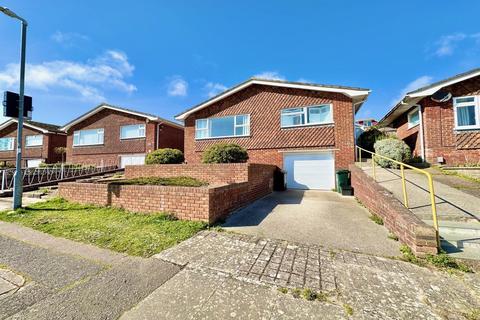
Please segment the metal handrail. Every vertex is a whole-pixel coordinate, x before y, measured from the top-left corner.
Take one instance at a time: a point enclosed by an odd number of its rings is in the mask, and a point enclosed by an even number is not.
[[[441,249],[440,244],[439,229],[436,206],[434,188],[433,179],[431,174],[426,171],[404,163],[373,152],[369,151],[358,146],[355,146],[358,151],[358,158],[359,162],[362,162],[362,151],[372,155],[372,172],[373,178],[376,182],[375,157],[379,157],[400,165],[401,177],[402,181],[403,201],[404,206],[408,209],[409,208],[407,191],[406,186],[406,180],[405,175],[404,168],[408,168],[423,174],[427,177],[428,181],[430,197],[432,216],[433,222],[433,226],[436,232],[436,236],[437,248]]]

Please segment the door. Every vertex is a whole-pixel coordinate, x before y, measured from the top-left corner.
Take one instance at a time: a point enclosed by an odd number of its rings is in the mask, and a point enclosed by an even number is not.
[[[30,168],[34,168],[39,166],[43,161],[42,159],[31,159],[26,161],[27,163],[27,167]]]
[[[327,152],[305,153],[296,153],[284,154],[284,169],[287,173],[287,188],[298,189],[307,189],[330,190],[335,187],[335,173],[334,156],[333,152],[329,151]]]
[[[141,165],[145,164],[145,155],[143,154],[139,155],[122,155],[121,157],[120,166],[121,168],[125,168],[126,165]]]

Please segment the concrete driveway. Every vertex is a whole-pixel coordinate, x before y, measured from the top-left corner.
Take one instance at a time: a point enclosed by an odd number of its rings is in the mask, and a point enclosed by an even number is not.
[[[263,237],[291,241],[306,244],[321,245],[329,248],[340,249],[384,256],[394,256],[399,255],[399,243],[388,238],[388,232],[386,228],[376,224],[369,219],[369,213],[364,207],[360,206],[353,197],[344,197],[335,192],[327,191],[312,191],[289,190],[284,192],[276,192],[255,202],[231,215],[222,226],[227,230]]]

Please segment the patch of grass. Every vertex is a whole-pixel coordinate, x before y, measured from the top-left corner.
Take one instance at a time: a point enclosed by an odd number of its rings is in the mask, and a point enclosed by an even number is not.
[[[37,190],[41,193],[45,194],[49,194],[51,191],[51,189],[43,187],[44,188],[40,188]]]
[[[397,241],[399,240],[398,236],[392,233],[389,233],[387,237],[392,240]]]
[[[308,288],[304,288],[302,292],[302,297],[307,300],[309,301],[313,301],[317,299],[317,293],[312,290]]]
[[[289,290],[287,289],[289,288],[282,287],[277,289],[279,290],[278,291],[284,294],[287,294]]]
[[[372,221],[379,225],[383,225],[384,223],[383,219],[379,216],[375,214],[371,214],[369,217]]]
[[[292,289],[291,292],[294,298],[300,298],[302,295],[302,290],[298,288],[294,288],[296,289]]]
[[[111,184],[120,185],[151,185],[174,186],[199,187],[208,185],[208,183],[204,181],[199,180],[195,178],[183,176],[177,177],[144,177],[125,180],[112,181]]]
[[[348,304],[345,303],[344,305],[343,303],[343,307],[345,312],[347,316],[352,316],[354,312],[353,308]]]
[[[467,320],[480,320],[480,309],[475,309],[469,312],[470,313],[464,314],[464,315]]]
[[[457,176],[458,177],[465,180],[477,183],[480,183],[480,178],[476,178],[471,176],[460,173],[454,170],[446,170],[438,166],[434,166],[432,167],[444,174],[447,175]],[[459,169],[461,169],[460,166]]]
[[[49,234],[99,246],[105,248],[137,256],[148,257],[172,246],[190,237],[207,226],[205,222],[178,220],[166,213],[150,214],[137,214],[120,209],[100,207],[72,203],[60,198],[55,198],[48,201],[37,203],[22,209],[0,212],[0,220],[18,223]]]
[[[318,292],[316,298],[319,301],[323,302],[327,302],[328,300],[328,295],[326,293],[322,292]]]
[[[425,258],[420,258],[415,256],[412,251],[407,245],[403,244],[400,248],[400,250],[403,256],[403,260],[409,262],[416,264],[420,266],[433,266],[437,268],[445,270],[449,272],[454,271],[459,271],[467,273],[473,272],[471,268],[465,264],[458,261],[450,256],[448,256],[445,252],[441,252],[437,255],[426,255]]]

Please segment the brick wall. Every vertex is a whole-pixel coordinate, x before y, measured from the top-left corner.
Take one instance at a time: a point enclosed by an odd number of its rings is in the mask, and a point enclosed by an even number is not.
[[[59,195],[70,201],[123,208],[130,211],[150,213],[155,212],[168,212],[180,219],[193,220],[200,220],[212,223],[227,216],[232,211],[272,192],[273,188],[273,172],[275,167],[270,165],[246,164],[202,165],[162,165],[140,166],[127,166],[126,176],[130,178],[146,175],[167,177],[176,176],[194,176],[193,172],[200,172],[196,178],[211,182],[210,186],[202,187],[143,186],[84,183],[59,183]]]
[[[172,148],[181,150],[183,153],[184,149],[184,130],[180,128],[170,125],[163,123],[159,125],[159,135],[158,148]]]
[[[335,163],[337,168],[345,168],[354,161],[354,113],[351,99],[341,94],[286,88],[273,87],[260,85],[253,85],[185,118],[185,154],[187,163],[199,163],[204,150],[213,144],[221,142],[237,143],[247,149],[252,163],[265,163],[283,167],[283,156],[280,151],[319,149],[335,149]],[[238,114],[250,114],[250,136],[241,138],[213,139],[195,141],[195,119]],[[280,128],[280,114],[282,109],[296,107],[317,105],[331,103],[333,108],[334,125],[322,125],[292,128]]]
[[[351,174],[351,180],[355,195],[358,200],[373,213],[383,218],[385,226],[389,231],[398,236],[399,240],[410,247],[417,256],[423,256],[426,254],[437,254],[436,241],[436,234],[434,229],[423,222],[409,210],[387,190],[376,182],[359,168],[354,164],[350,166]]]
[[[398,129],[396,133],[398,138],[404,140],[411,149],[413,156],[422,156],[421,149],[420,125],[410,128],[408,126],[408,120],[407,113],[413,109],[411,109],[395,120],[393,126]]]

